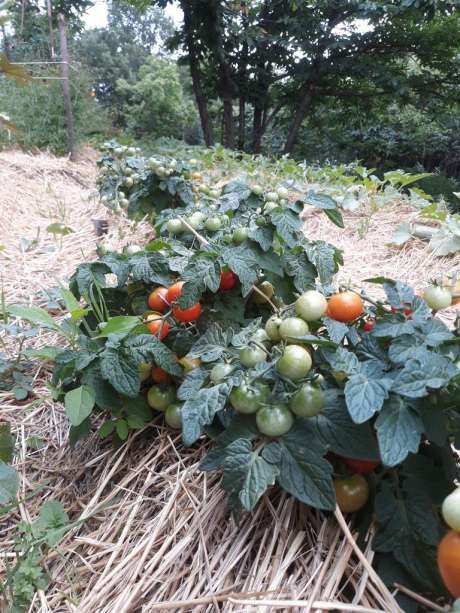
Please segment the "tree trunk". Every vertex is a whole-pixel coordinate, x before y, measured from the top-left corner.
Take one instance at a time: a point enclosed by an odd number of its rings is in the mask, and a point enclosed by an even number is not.
[[[244,96],[240,96],[239,101],[239,110],[238,133],[238,149],[244,150],[245,142],[245,129],[246,125],[245,116],[245,100]]]
[[[52,13],[52,7],[51,0],[47,0],[46,5],[47,3],[47,12],[49,32],[49,37],[50,51],[51,59],[55,59],[55,42],[53,26]]]
[[[231,94],[226,93],[223,98],[223,116],[224,132],[223,145],[230,149],[234,149],[234,128],[233,107]]]
[[[300,103],[295,114],[289,130],[283,152],[285,154],[291,154],[297,142],[299,130],[310,106],[313,96],[314,84],[308,83],[303,86],[301,96]]]
[[[2,23],[1,27],[3,40],[3,47],[5,56],[8,61],[11,61],[10,50],[9,42],[8,41],[5,27]]]
[[[182,0],[180,3],[184,16],[184,29],[189,59],[189,63],[193,89],[198,110],[204,139],[206,146],[210,147],[214,145],[214,139],[208,111],[207,99],[204,93],[201,80],[201,75],[199,67],[199,61],[197,56],[195,42],[193,37],[192,16],[189,0]]]
[[[252,153],[259,153],[261,148],[261,144],[263,132],[262,127],[263,107],[256,103],[254,107],[253,122]]]
[[[65,119],[67,139],[67,148],[70,155],[70,160],[75,161],[75,140],[74,123],[71,99],[69,77],[69,56],[67,46],[67,41],[65,27],[65,19],[63,14],[58,14],[58,23],[60,38],[61,62],[62,85],[64,104]]]

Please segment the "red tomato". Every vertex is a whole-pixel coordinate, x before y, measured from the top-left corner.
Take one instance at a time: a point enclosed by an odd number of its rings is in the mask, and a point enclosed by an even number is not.
[[[375,326],[375,322],[376,323],[374,319],[370,319],[366,321],[363,327],[363,331],[365,332],[369,332],[373,330]]]
[[[165,312],[168,308],[169,304],[167,300],[168,289],[160,286],[151,292],[148,298],[148,304],[149,308],[153,310],[161,313]]]
[[[438,555],[437,557],[439,570],[445,585],[454,598],[460,598],[460,532],[450,530],[441,541],[438,547]]]
[[[167,295],[166,297],[169,304],[173,304],[181,296],[182,288],[185,282],[179,281],[169,287],[167,291]]]
[[[233,271],[230,270],[226,271],[221,271],[220,280],[219,291],[227,291],[232,289],[236,284],[238,280],[238,277]]]
[[[364,305],[360,296],[354,292],[350,291],[345,291],[333,295],[329,300],[327,312],[329,317],[337,321],[348,323],[353,321],[363,313]]]
[[[181,322],[186,323],[196,320],[202,313],[202,309],[200,303],[197,303],[192,306],[186,309],[181,309],[180,307],[176,306],[173,307],[173,314],[176,319]]]
[[[162,319],[161,314],[152,313],[148,314],[146,324],[150,332],[154,335],[158,336],[162,340],[169,334],[170,327],[167,321]]]
[[[350,468],[354,473],[361,474],[365,474],[373,472],[380,464],[380,461],[358,460],[354,459],[344,458],[344,462],[348,468]]]
[[[154,382],[159,383],[167,383],[171,381],[171,378],[169,374],[161,368],[159,367],[153,367],[151,373],[151,377]]]

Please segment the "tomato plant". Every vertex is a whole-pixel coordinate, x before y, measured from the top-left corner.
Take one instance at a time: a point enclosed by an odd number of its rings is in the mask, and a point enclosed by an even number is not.
[[[167,299],[168,289],[162,286],[155,288],[150,294],[148,298],[148,304],[149,308],[156,312],[163,313],[169,308],[169,303]]]
[[[298,317],[289,317],[283,320],[282,320],[278,328],[279,334],[281,338],[285,340],[293,339],[309,334],[309,329],[308,324],[302,319]]]
[[[303,347],[294,344],[286,347],[282,355],[277,364],[277,371],[283,376],[294,381],[304,378],[310,370],[312,365],[312,361],[309,352]]]
[[[294,306],[296,314],[307,322],[318,320],[324,315],[328,307],[327,299],[319,292],[312,290],[308,291],[303,293],[296,301]]]
[[[178,306],[173,306],[172,311],[175,319],[183,323],[188,323],[196,320],[200,316],[202,312],[202,308],[199,302],[190,307],[183,309]]]
[[[328,316],[337,321],[348,323],[352,322],[364,312],[364,305],[360,296],[354,292],[350,291],[345,291],[333,295],[329,300],[328,305]]]
[[[284,435],[291,429],[294,424],[294,418],[288,407],[286,405],[278,404],[260,408],[256,414],[256,419],[257,427],[261,433],[269,437],[278,437]]]
[[[298,391],[294,394],[290,401],[290,408],[293,413],[299,417],[312,417],[318,414],[324,406],[324,392],[319,388],[314,386],[309,383],[306,383],[300,387]]]
[[[165,411],[165,421],[167,425],[175,429],[182,429],[182,406],[179,402],[168,405]]]

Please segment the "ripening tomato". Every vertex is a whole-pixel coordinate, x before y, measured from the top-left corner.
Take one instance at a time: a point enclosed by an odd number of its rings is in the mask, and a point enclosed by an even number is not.
[[[355,512],[362,508],[366,503],[369,497],[369,487],[365,478],[361,474],[356,474],[347,479],[335,479],[334,482],[337,504],[342,512]]]
[[[159,383],[166,383],[171,381],[171,377],[166,371],[159,367],[156,366],[151,369],[151,377],[154,382]]]
[[[369,332],[373,330],[375,326],[376,323],[374,319],[370,319],[366,321],[363,327],[363,331],[365,332]]]
[[[455,598],[460,598],[460,532],[450,530],[441,541],[438,547],[438,553],[437,557],[439,570],[442,578],[446,587]]]
[[[304,320],[299,317],[288,317],[282,321],[279,327],[279,333],[282,339],[286,340],[293,339],[307,335],[308,335],[309,331],[308,324]]]
[[[413,313],[413,309],[409,308],[410,303],[407,302],[403,305],[408,308],[403,308],[401,309],[404,314],[406,317],[410,317]],[[391,312],[393,313],[397,313],[398,311],[396,308],[392,307],[391,308]]]
[[[169,304],[172,304],[178,300],[178,299],[181,295],[184,282],[180,281],[179,281],[171,285],[167,290],[166,299]]]
[[[346,323],[352,322],[363,313],[364,309],[363,301],[359,295],[352,291],[345,291],[333,295],[329,300],[327,312],[328,316],[334,320]]]
[[[180,307],[176,306],[173,307],[173,314],[175,318],[179,321],[183,323],[187,323],[196,320],[200,316],[202,312],[202,308],[199,302],[190,307],[185,309],[181,309]]]
[[[178,362],[183,368],[186,373],[190,372],[195,369],[200,367],[201,363],[201,362],[200,358],[190,358],[185,356],[177,359]]]
[[[303,293],[295,302],[294,307],[296,314],[304,320],[308,322],[318,320],[324,315],[328,307],[328,303],[325,297],[319,292],[315,290],[310,290]]]
[[[167,321],[163,319],[160,313],[149,313],[146,318],[146,324],[149,330],[153,335],[158,336],[162,341],[169,333],[170,327]]]
[[[376,461],[364,460],[358,459],[344,458],[344,462],[348,468],[349,468],[356,474],[367,474],[372,472],[380,465],[380,461]]]
[[[266,304],[268,300],[270,300],[273,296],[275,291],[273,286],[269,281],[264,281],[258,285],[257,288],[258,291],[254,291],[252,295],[252,299],[255,304]]]
[[[221,271],[220,276],[220,280],[219,291],[221,292],[230,290],[234,288],[238,280],[238,277],[233,271],[229,270],[227,271]]]
[[[165,312],[168,308],[169,304],[167,300],[168,288],[160,286],[151,292],[148,298],[148,304],[149,308],[153,310],[161,313]]]

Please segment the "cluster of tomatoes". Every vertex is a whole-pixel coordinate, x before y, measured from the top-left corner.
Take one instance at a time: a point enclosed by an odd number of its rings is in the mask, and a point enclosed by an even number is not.
[[[443,518],[450,529],[441,541],[438,548],[438,565],[440,573],[447,588],[454,598],[460,598],[460,486],[444,500],[442,507]]]

